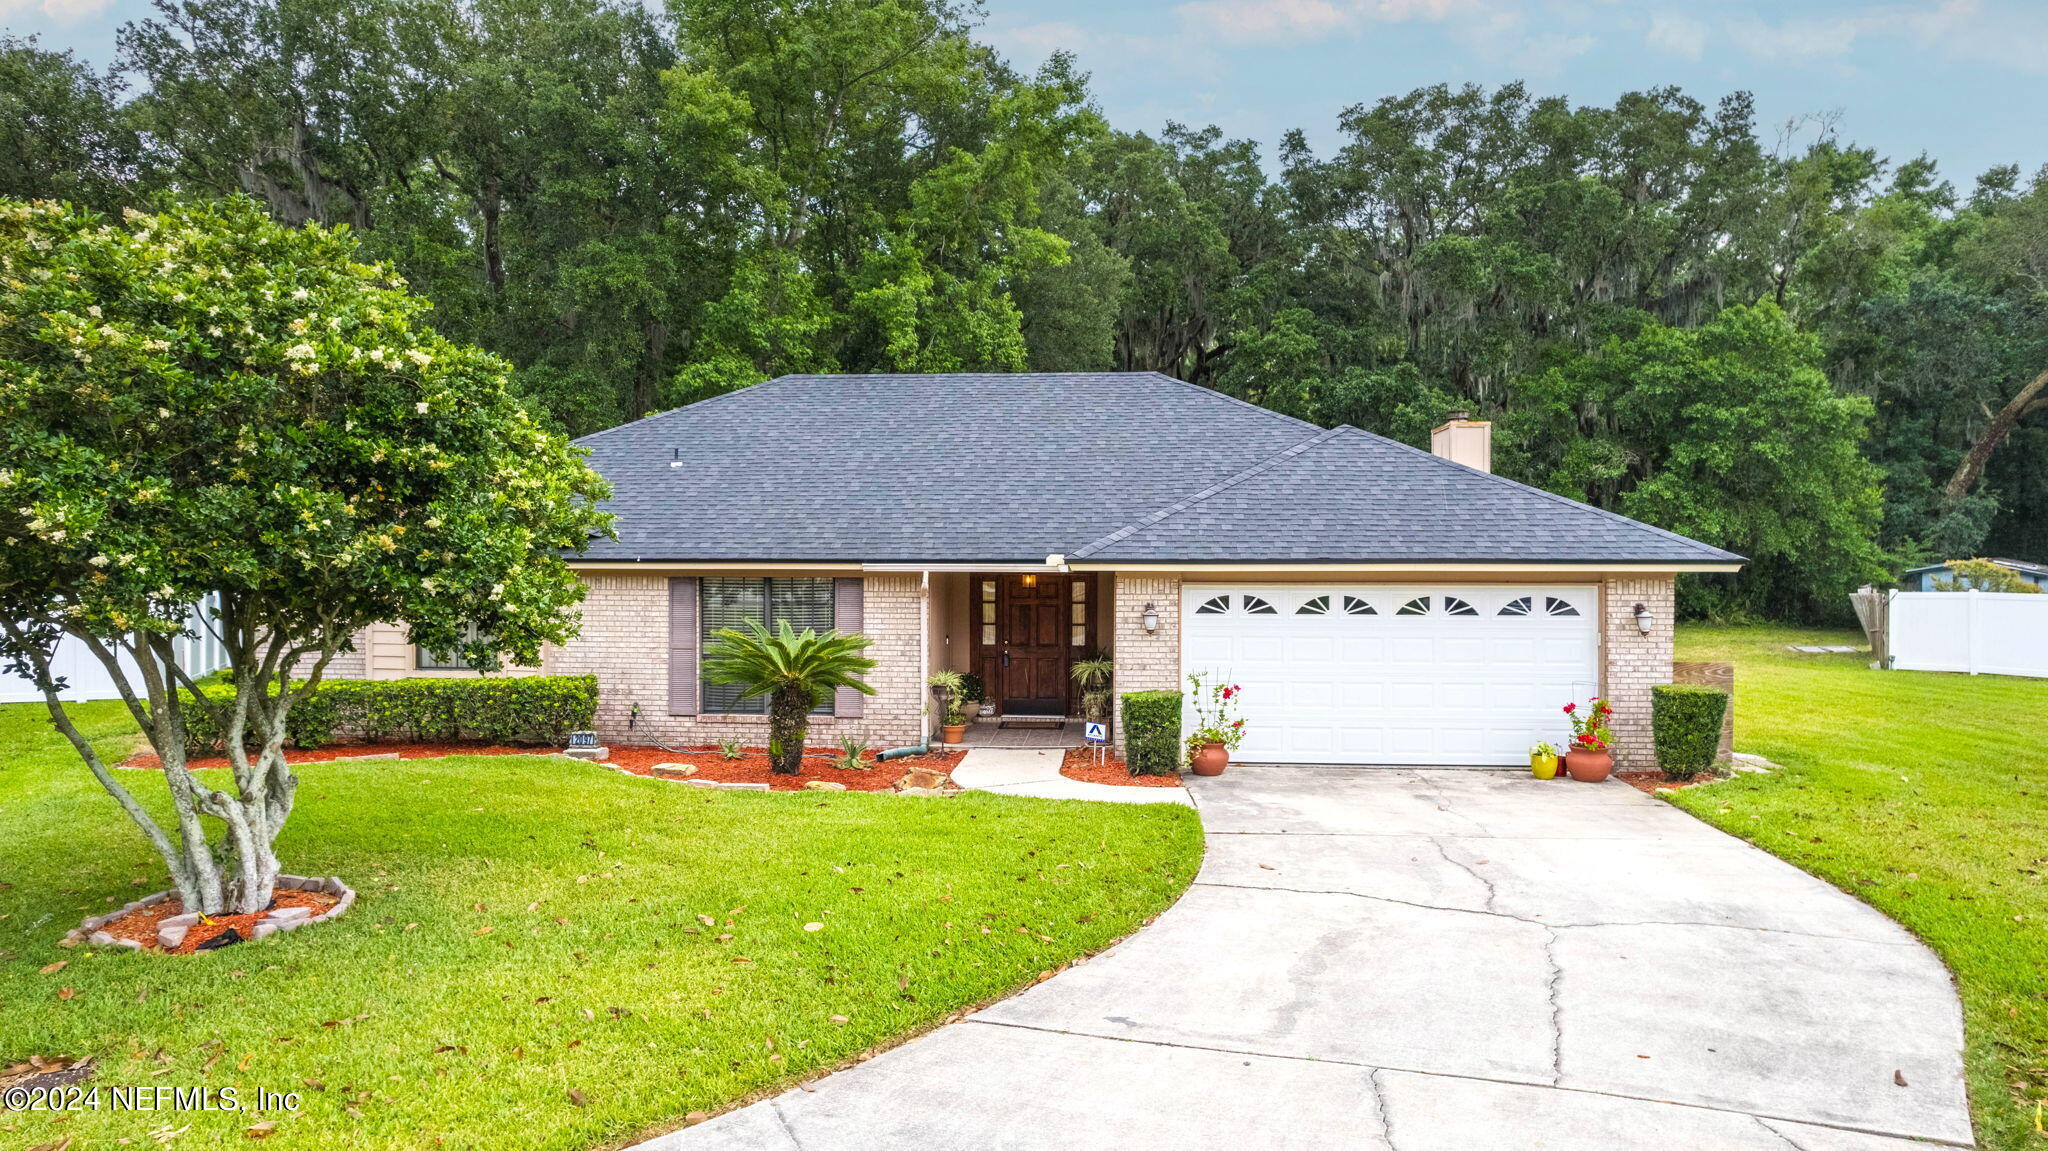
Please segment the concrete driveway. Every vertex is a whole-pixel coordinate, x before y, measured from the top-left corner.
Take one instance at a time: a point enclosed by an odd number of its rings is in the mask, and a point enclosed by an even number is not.
[[[1151,927],[1084,965],[851,1070],[645,1145],[665,1151],[712,1148],[825,1149],[1309,1149],[1641,1151],[1872,1151],[1973,1143],[1961,1076],[1961,1015],[1949,978],[1935,957],[1889,920],[1833,888],[1624,785],[1537,781],[1497,772],[1239,767],[1193,786],[1209,849],[1195,886]]]

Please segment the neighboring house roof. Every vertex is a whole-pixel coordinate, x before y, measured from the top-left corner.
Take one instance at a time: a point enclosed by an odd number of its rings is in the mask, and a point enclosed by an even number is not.
[[[2020,572],[2042,576],[2048,576],[2048,565],[2007,558],[1994,558],[1989,559],[1989,562]],[[1960,561],[1950,560],[1941,563],[1906,569],[1906,575],[1949,571],[1952,564]]]
[[[593,465],[611,482],[618,540],[594,540],[582,560],[928,563],[1036,563],[1055,553],[1096,562],[1423,562],[1727,563],[1741,557],[1348,427],[1328,430],[1156,373],[787,376],[582,438]]]

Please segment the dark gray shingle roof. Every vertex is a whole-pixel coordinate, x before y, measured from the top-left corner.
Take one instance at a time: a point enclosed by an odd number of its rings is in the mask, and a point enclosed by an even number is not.
[[[594,560],[1038,563],[1053,552],[1101,562],[1477,561],[1695,562],[1733,559],[1724,552],[1347,427],[1330,431],[1155,373],[788,376],[582,438],[594,465],[613,485],[618,541],[596,540],[581,558]]]

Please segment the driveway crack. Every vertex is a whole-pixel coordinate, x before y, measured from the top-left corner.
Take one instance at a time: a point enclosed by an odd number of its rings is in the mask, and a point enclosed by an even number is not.
[[[1561,991],[1563,968],[1556,955],[1555,948],[1559,938],[1555,927],[1545,924],[1546,936],[1543,953],[1551,972],[1545,985],[1551,1023],[1552,1040],[1551,1059],[1553,1086],[1561,1086],[1563,1045]]]
[[[799,1151],[803,1151],[803,1144],[794,1131],[785,1115],[775,1100],[771,1099],[765,1102],[770,1112],[775,1118],[789,1140],[791,1145]]]
[[[1430,841],[1446,864],[1469,875],[1479,883],[1485,891],[1484,907],[1486,914],[1499,914],[1495,909],[1497,891],[1492,879],[1477,870],[1476,866],[1467,864],[1453,857],[1444,843],[1436,837],[1430,837]],[[1519,918],[1511,915],[1507,918]]]
[[[1385,1091],[1380,1078],[1383,1068],[1373,1067],[1368,1076],[1373,1092],[1375,1113],[1381,1129],[1383,1139],[1390,1151],[1398,1151],[1393,1133],[1390,1110]]]
[[[1807,1151],[1801,1145],[1785,1133],[1760,1116],[1752,1116],[1755,1122],[1794,1151]]]

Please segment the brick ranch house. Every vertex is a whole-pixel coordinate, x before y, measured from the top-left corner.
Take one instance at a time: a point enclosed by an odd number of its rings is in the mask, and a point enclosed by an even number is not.
[[[1601,693],[1612,701],[1620,765],[1650,766],[1650,687],[1672,680],[1673,581],[1677,572],[1735,572],[1742,557],[1489,474],[1490,426],[1460,419],[1437,430],[1432,454],[1350,427],[1322,428],[1154,373],[942,375],[788,376],[582,438],[593,465],[611,482],[619,539],[594,541],[573,563],[589,587],[579,639],[545,653],[542,671],[598,676],[600,737],[620,743],[766,742],[762,704],[701,680],[700,656],[711,632],[749,617],[870,635],[875,696],[842,691],[812,724],[814,740],[855,733],[877,747],[923,743],[937,720],[925,677],[942,667],[977,673],[1003,715],[1074,715],[1072,662],[1100,652],[1115,659],[1114,691],[1184,687],[1187,673],[1206,670],[1243,686],[1244,762],[1416,765],[1519,764],[1535,740],[1564,743],[1563,703]],[[397,627],[369,628],[332,674],[378,678],[473,674],[412,646]]]

